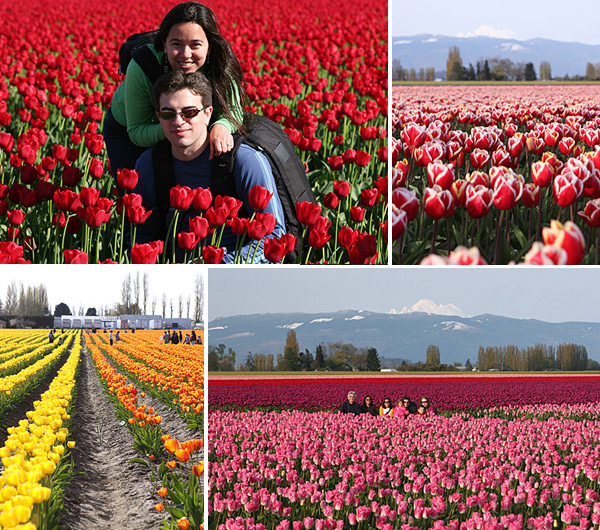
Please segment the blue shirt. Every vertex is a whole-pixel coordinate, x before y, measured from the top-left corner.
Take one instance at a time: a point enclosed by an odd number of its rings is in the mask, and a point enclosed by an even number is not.
[[[273,194],[264,212],[274,215],[276,219],[276,226],[272,234],[267,237],[281,237],[285,232],[285,224],[283,211],[270,165],[265,155],[253,149],[245,144],[241,144],[236,154],[233,174],[238,198],[242,200],[249,216],[253,211],[248,202],[248,195],[253,186],[260,185]],[[146,210],[154,210],[146,221],[137,227],[136,243],[147,243],[159,239],[163,228],[162,223],[166,222],[168,227],[175,209],[170,209],[166,221],[160,217],[157,211],[156,191],[154,185],[154,169],[152,161],[152,149],[147,149],[138,160],[135,168],[139,174],[138,184],[133,192],[141,195]],[[189,162],[173,158],[174,185],[188,186],[192,189],[201,188],[210,188],[212,162],[209,158],[210,151],[207,147],[199,156]],[[264,240],[261,240],[259,247],[254,255],[256,243],[246,235],[241,252],[245,263],[249,251],[251,252],[249,262],[260,263],[267,263],[263,250]],[[226,226],[219,246],[227,248],[223,263],[233,263],[237,236]],[[190,207],[185,213],[178,232],[189,232],[189,219],[202,214]],[[176,256],[178,262],[183,260],[183,251],[177,247]],[[206,244],[211,243],[207,237]],[[221,231],[218,226],[215,231]]]

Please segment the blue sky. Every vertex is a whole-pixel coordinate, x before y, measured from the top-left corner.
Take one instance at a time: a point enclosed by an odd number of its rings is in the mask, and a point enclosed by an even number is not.
[[[500,2],[489,2],[478,0],[431,0],[427,1],[403,0],[389,0],[391,27],[391,36],[405,36],[426,33],[454,36],[474,33],[483,26],[491,27],[501,36],[523,40],[539,37],[568,42],[574,41],[589,44],[600,44],[600,32],[597,27],[600,16],[600,2],[596,0],[572,0],[568,2],[508,0]],[[490,29],[479,30],[490,34]]]
[[[420,299],[431,299],[439,305],[452,303],[470,315],[487,313],[518,318],[535,318],[551,322],[574,321],[600,322],[600,268],[535,268],[513,267],[455,268],[402,267],[288,268],[210,268],[208,276],[208,321],[218,317],[239,314],[300,311],[310,313],[334,311],[344,309],[361,309],[379,312],[386,312],[412,306]]]

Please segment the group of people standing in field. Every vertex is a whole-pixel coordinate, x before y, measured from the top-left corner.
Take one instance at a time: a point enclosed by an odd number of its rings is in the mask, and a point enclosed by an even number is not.
[[[362,405],[356,400],[356,392],[350,391],[347,396],[347,398],[341,405],[339,411],[342,413],[351,413],[356,415],[367,414],[375,416],[405,417],[412,414],[421,415],[437,415],[436,407],[430,402],[429,398],[423,397],[419,400],[418,404],[412,401],[409,397],[405,396],[399,400],[395,406],[390,398],[384,398],[383,402],[378,407],[374,402],[372,396],[368,395],[364,398]]]

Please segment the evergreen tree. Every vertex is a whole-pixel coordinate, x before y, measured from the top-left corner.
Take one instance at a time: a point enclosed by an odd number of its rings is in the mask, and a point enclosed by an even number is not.
[[[367,351],[366,363],[366,367],[368,371],[380,371],[381,366],[377,351],[375,348],[369,348]]]
[[[60,303],[55,307],[54,316],[57,317],[72,315],[72,314],[68,306],[64,303]]]
[[[325,360],[323,352],[323,349],[321,345],[318,345],[316,349],[314,366],[316,370],[317,370],[321,369],[325,367]]]
[[[525,81],[533,81],[537,80],[535,69],[533,63],[529,62],[525,64],[525,70],[524,75]]]
[[[465,367],[466,371],[472,371],[473,367],[469,358],[468,358],[466,362]]]
[[[249,351],[244,365],[245,369],[249,371],[255,371],[256,369],[255,360],[254,362],[254,357],[250,351]]]
[[[97,312],[96,308],[91,307],[87,309],[85,316],[97,316]]]

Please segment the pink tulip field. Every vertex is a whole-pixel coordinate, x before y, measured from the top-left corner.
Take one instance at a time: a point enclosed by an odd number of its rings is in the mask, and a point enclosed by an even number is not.
[[[596,376],[561,376],[472,378],[463,376],[424,378],[395,377],[360,380],[326,378],[321,385],[314,383],[317,378],[295,379],[264,384],[262,380],[218,380],[209,382],[209,528],[220,530],[403,529],[579,529],[600,527],[600,379]],[[385,417],[336,413],[348,390],[356,390],[360,402],[368,391],[378,405],[384,395],[395,402],[405,394],[414,399],[427,394],[441,415]],[[329,399],[329,409],[308,413],[292,403],[301,395],[309,396],[298,404],[303,408],[312,396],[315,408],[324,406],[324,399]],[[273,402],[270,411],[265,405],[265,395]]]
[[[503,86],[405,86],[393,88],[392,199],[394,262],[405,264],[507,264],[524,262],[530,264],[598,264],[600,260],[599,244],[600,206],[600,87],[596,85],[520,85]]]

